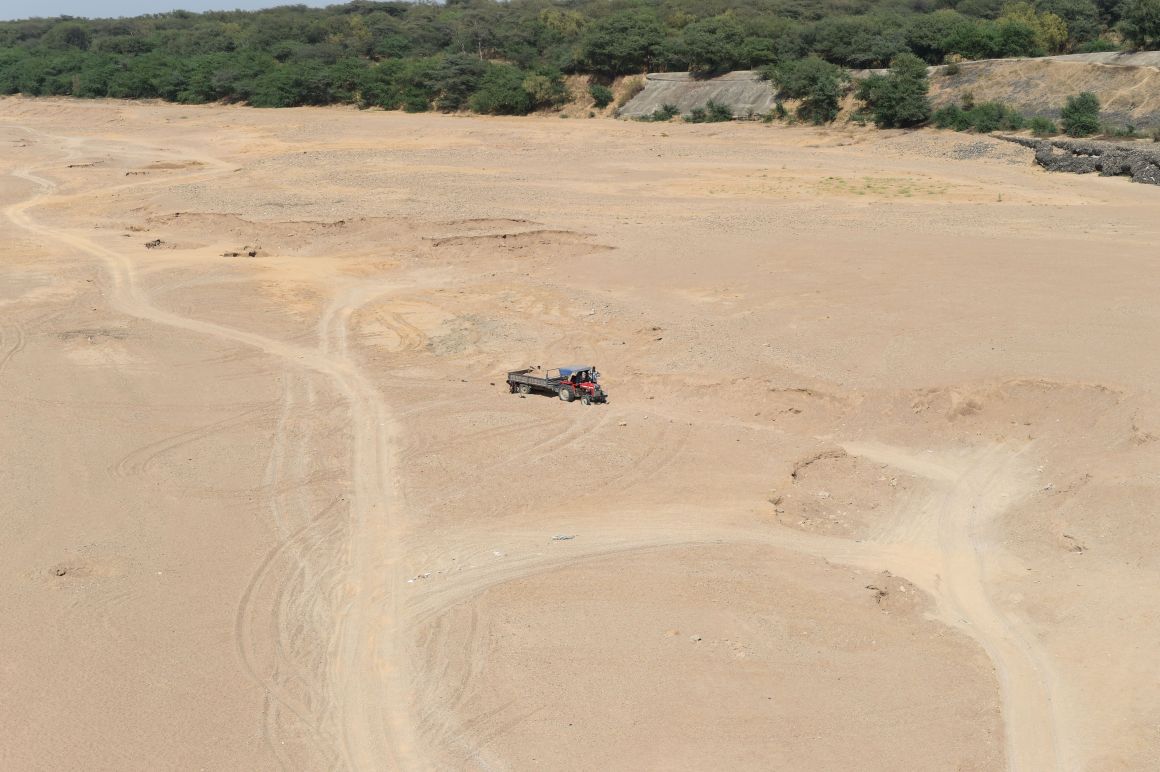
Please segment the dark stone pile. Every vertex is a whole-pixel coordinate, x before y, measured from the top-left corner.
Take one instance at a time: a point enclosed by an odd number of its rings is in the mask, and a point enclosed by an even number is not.
[[[1145,149],[1135,145],[1120,145],[1115,143],[1066,139],[1040,140],[1032,138],[1007,136],[1003,139],[1034,149],[1036,162],[1047,170],[1083,174],[1097,172],[1103,176],[1129,176],[1133,181],[1160,186],[1160,150]]]

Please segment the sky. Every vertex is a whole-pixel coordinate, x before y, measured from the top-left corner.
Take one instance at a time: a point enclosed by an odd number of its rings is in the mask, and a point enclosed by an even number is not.
[[[317,7],[340,3],[346,0],[331,0],[320,2],[309,0],[0,0],[0,20],[9,20],[33,17],[54,17],[64,15],[80,17],[107,17],[130,16],[170,11],[179,9],[191,11],[220,10],[249,10],[295,4]]]

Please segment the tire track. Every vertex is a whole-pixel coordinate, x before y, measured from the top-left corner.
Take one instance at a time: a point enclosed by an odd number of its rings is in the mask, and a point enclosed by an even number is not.
[[[11,323],[0,328],[0,365],[0,376],[2,376],[5,368],[15,356],[25,348],[26,340],[23,328],[19,324]]]
[[[273,411],[269,405],[246,410],[236,415],[199,427],[176,434],[141,447],[124,456],[109,470],[114,476],[123,478],[147,473],[157,458],[166,453],[210,437],[225,430],[246,425],[259,419],[269,417]]]
[[[1044,651],[1023,622],[995,608],[987,589],[987,553],[993,548],[986,541],[987,525],[1029,489],[1020,476],[1019,455],[998,447],[980,450],[963,460],[938,462],[914,453],[875,444],[845,444],[847,452],[948,484],[945,494],[916,514],[922,525],[931,527],[908,528],[912,547],[934,546],[933,557],[915,556],[897,570],[931,595],[940,607],[944,621],[975,639],[989,655],[999,676],[1006,733],[1008,765],[1011,770],[1056,770],[1069,756],[1063,747],[1055,707],[1056,680]],[[933,567],[934,581],[927,578]]]
[[[102,262],[110,278],[109,302],[120,312],[158,324],[213,338],[232,341],[326,376],[347,403],[352,437],[348,531],[342,575],[334,584],[341,597],[330,657],[324,666],[328,703],[338,721],[339,749],[344,766],[353,769],[406,768],[418,767],[410,720],[406,672],[397,662],[398,599],[396,589],[400,584],[399,553],[402,525],[396,517],[397,486],[393,471],[391,416],[380,393],[345,349],[345,324],[359,304],[358,297],[383,293],[383,287],[348,294],[329,315],[341,323],[333,328],[334,354],[325,346],[312,349],[201,319],[189,318],[154,305],[140,281],[134,261],[81,235],[44,226],[30,216],[29,210],[48,201],[57,188],[52,182],[25,168],[13,174],[40,187],[42,192],[3,210],[11,223],[48,241],[62,244]],[[225,172],[230,168],[216,159],[195,159]],[[115,189],[146,187],[145,183],[121,186]],[[199,174],[201,178],[212,178],[216,174]]]
[[[988,593],[988,557],[997,548],[987,540],[989,526],[997,516],[1033,489],[1021,463],[1021,452],[998,446],[935,455],[871,443],[848,443],[845,451],[928,478],[942,491],[928,500],[912,502],[912,509],[901,512],[895,527],[870,540],[858,542],[784,527],[716,526],[711,518],[695,512],[667,513],[662,523],[650,526],[638,512],[625,512],[580,541],[569,542],[566,551],[532,549],[553,526],[545,523],[536,533],[506,532],[509,543],[524,544],[525,554],[509,545],[507,558],[501,563],[488,563],[433,578],[409,598],[408,613],[415,627],[436,621],[450,609],[468,602],[492,587],[616,554],[720,543],[763,544],[871,571],[887,570],[912,582],[931,597],[943,622],[973,638],[991,658],[998,674],[1006,733],[1008,767],[1013,770],[1048,770],[1066,768],[1071,755],[1055,709],[1056,679],[1046,655],[1023,621],[996,608]],[[444,545],[449,554],[459,554],[462,566],[469,546],[487,542],[487,530],[458,531],[454,544]],[[436,741],[451,742],[445,728],[453,725],[454,716],[426,716],[423,727]]]

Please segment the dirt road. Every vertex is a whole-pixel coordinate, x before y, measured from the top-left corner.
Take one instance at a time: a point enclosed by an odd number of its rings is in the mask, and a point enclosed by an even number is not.
[[[1122,182],[1046,176],[1013,146],[946,135],[414,117],[329,110],[262,111],[7,99],[0,103],[0,139],[9,144],[1,206],[14,235],[0,250],[6,277],[0,288],[0,446],[17,459],[0,513],[11,535],[1,640],[13,654],[4,669],[4,767],[424,769],[755,768],[1136,769],[1158,751],[1147,644],[1158,622],[1138,613],[1155,595],[1156,363],[1146,356],[1160,334],[1151,306],[1154,192]],[[505,368],[593,361],[607,374],[611,405],[591,408],[506,393]]]

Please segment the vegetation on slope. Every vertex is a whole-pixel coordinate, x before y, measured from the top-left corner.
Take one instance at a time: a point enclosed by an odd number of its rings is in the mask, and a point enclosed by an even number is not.
[[[230,101],[268,107],[346,103],[395,109],[523,113],[560,103],[566,96],[562,78],[569,73],[591,74],[599,80],[646,71],[687,70],[706,75],[740,68],[776,68],[810,57],[847,68],[884,67],[906,54],[933,64],[949,60],[1033,55],[1107,48],[1109,34],[1141,46],[1160,46],[1160,0],[1036,0],[1032,3],[997,0],[577,0],[565,3],[548,0],[450,0],[443,5],[360,1],[320,9],[292,6],[254,12],[168,13],[125,19],[39,19],[0,23],[0,93],[160,99],[188,103]],[[818,93],[810,119],[831,113],[830,96]],[[593,91],[594,101],[606,103],[604,91]]]

